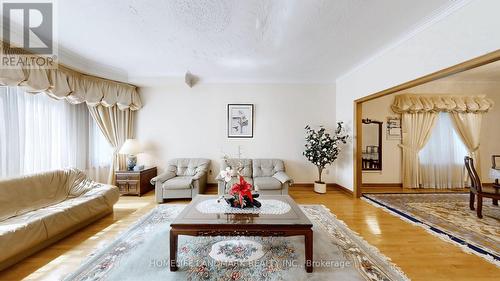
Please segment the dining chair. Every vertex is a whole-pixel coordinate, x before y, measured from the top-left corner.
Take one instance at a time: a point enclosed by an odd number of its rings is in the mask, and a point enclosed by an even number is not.
[[[500,155],[492,155],[492,169],[499,170],[500,170]],[[497,189],[500,188],[500,185],[499,180],[500,179],[496,178],[494,183],[493,184]]]
[[[475,168],[473,159],[469,156],[465,156],[464,160],[466,168],[467,169],[471,184],[470,185],[470,196],[469,205],[471,210],[474,210],[474,200],[477,195],[477,204],[476,209],[478,218],[482,218],[482,203],[483,197],[489,198],[493,198],[493,204],[498,204],[498,200],[500,199],[500,194],[497,187],[496,189],[494,186],[483,186]]]

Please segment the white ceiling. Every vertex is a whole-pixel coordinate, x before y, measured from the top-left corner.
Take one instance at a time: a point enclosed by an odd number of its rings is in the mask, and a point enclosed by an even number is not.
[[[242,0],[238,1],[220,0],[141,0],[58,0],[57,20],[60,62],[84,71],[114,79],[132,81],[139,77],[170,79],[180,79],[188,69],[203,81],[214,82],[257,82],[332,83],[339,76],[421,25],[452,7],[461,1],[443,0],[287,0]]]

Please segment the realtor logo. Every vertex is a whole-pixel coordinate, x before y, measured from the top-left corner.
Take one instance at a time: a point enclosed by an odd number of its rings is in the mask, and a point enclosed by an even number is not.
[[[36,54],[45,55],[49,55],[53,54],[53,3],[49,2],[43,3],[26,3],[2,2],[3,22],[3,41],[12,49],[21,52],[25,51]]]
[[[55,22],[54,12],[56,10],[56,0],[27,0],[28,2],[24,0],[0,0],[1,6],[2,21],[0,49],[0,69],[17,69],[21,68],[28,69],[32,68],[53,69],[58,67],[57,60],[57,48],[55,32]]]

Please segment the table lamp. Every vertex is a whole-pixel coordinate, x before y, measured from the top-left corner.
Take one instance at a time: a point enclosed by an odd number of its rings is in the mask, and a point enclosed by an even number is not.
[[[141,146],[139,142],[135,139],[127,139],[123,145],[122,146],[119,152],[121,154],[126,154],[127,156],[127,168],[130,172],[131,171],[133,170],[137,163],[137,154],[141,152]]]

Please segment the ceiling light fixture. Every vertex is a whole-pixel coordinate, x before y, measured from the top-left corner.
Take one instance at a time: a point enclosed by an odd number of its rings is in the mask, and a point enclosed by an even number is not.
[[[191,89],[199,80],[199,78],[188,71],[187,71],[185,75],[185,82]]]

